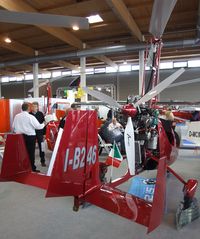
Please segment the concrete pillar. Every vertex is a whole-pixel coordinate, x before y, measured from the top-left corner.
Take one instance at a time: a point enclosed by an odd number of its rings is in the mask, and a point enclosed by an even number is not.
[[[140,51],[139,52],[139,87],[138,94],[141,95],[142,95],[143,92],[142,91],[144,76],[144,69],[145,71],[144,67],[145,69],[144,60],[144,51],[142,50]]]
[[[35,98],[39,97],[39,89],[38,74],[39,70],[38,65],[38,63],[34,63],[33,66],[33,96],[34,98],[37,97]],[[35,56],[39,55],[38,54],[38,51],[35,51]]]
[[[86,85],[86,57],[81,57],[80,60],[80,87],[85,87]],[[87,102],[87,94],[81,98],[81,102]],[[86,48],[86,44],[84,42],[83,47],[84,48]]]

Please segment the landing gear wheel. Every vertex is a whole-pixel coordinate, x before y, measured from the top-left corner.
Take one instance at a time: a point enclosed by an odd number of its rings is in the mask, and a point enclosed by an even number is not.
[[[198,202],[196,198],[193,198],[193,199],[190,206],[186,209],[184,209],[183,203],[180,204],[177,210],[176,215],[176,227],[178,230],[182,228],[184,226],[196,219],[200,216],[200,214]]]

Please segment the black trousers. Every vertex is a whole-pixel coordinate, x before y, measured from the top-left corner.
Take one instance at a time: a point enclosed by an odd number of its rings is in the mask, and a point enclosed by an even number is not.
[[[43,150],[42,152],[42,143],[44,143],[44,138],[43,133],[38,133],[37,131],[36,135],[37,143],[38,143],[39,151],[40,159],[41,163],[45,163],[45,154]]]
[[[31,136],[23,134],[25,142],[25,143],[28,153],[31,164],[32,170],[34,171],[36,170],[35,161],[35,149],[36,137],[35,135],[31,135]]]

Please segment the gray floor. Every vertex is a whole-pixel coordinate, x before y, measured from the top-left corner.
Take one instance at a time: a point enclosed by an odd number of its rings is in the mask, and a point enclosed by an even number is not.
[[[200,230],[200,218],[178,231],[175,229],[174,218],[177,206],[182,197],[181,196],[182,185],[171,175],[168,179],[167,196],[167,207],[165,216],[161,225],[154,231],[150,234],[146,235],[146,228],[135,223],[108,212],[95,206],[90,206],[77,212],[72,211],[73,200],[71,197],[55,198],[44,198],[45,191],[32,187],[15,183],[14,182],[0,183],[0,239],[51,239],[69,239],[73,238],[92,239],[106,239],[110,238],[119,239],[140,239],[147,238],[151,239],[165,238],[169,239],[174,238],[178,239],[189,238],[195,239],[199,238]],[[182,150],[178,160],[174,163],[173,168],[182,175],[185,179],[192,178],[197,178],[200,182],[200,151],[186,150]],[[114,170],[114,176],[116,177],[125,171],[125,161],[118,171]],[[151,171],[144,174],[146,177],[153,177],[156,173]],[[128,188],[130,181],[121,186],[125,191]],[[196,195],[200,202],[200,186]],[[47,156],[50,157],[50,152]],[[46,169],[42,168],[43,172]]]

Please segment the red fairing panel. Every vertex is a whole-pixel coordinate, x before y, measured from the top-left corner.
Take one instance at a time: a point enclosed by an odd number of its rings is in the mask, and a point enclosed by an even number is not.
[[[15,181],[20,183],[38,187],[46,190],[49,182],[49,178],[45,175],[35,173],[31,171],[31,167],[30,162],[27,151],[25,145],[23,137],[21,134],[11,134],[7,136],[6,143],[3,160],[0,178],[0,181]]]
[[[120,190],[112,187],[107,184],[105,184],[100,187],[92,192],[85,195],[84,200],[89,202],[95,205],[133,221],[142,225],[148,227],[148,233],[152,231],[159,226],[162,220],[164,212],[165,201],[166,183],[166,176],[165,178],[166,170],[166,157],[164,157],[159,160],[159,162],[157,174],[156,183],[154,196],[153,203],[148,202],[142,199],[136,197]]]
[[[95,111],[70,111],[67,117],[63,133],[58,150],[51,178],[47,192],[46,197],[57,196],[74,196],[83,195],[85,191],[90,189],[94,185],[99,184],[99,176],[98,172],[99,168],[98,157],[97,142],[98,144],[97,135],[97,130],[96,123],[97,117]]]
[[[115,188],[110,187],[107,185],[103,185],[97,190],[92,192],[92,193],[85,196],[85,200],[95,205],[114,213],[133,221],[148,227],[151,214],[152,204],[142,199],[136,197],[120,190]]]
[[[49,122],[47,126],[46,127],[46,139],[48,147],[49,150],[53,151],[56,140],[58,133],[58,129],[59,123],[57,122]]]
[[[97,118],[96,111],[89,111],[88,114],[88,119],[87,138],[87,146],[85,162],[85,182],[84,193],[91,189],[92,188],[98,186],[96,185],[100,185],[99,170],[98,148],[98,140],[97,123]]]
[[[166,161],[166,157],[162,157],[164,158],[160,158],[159,161],[157,173],[155,189],[153,201],[153,205],[151,215],[150,221],[148,229],[148,233],[152,231],[157,227],[159,226],[161,222],[163,217],[165,204],[166,196],[166,166],[167,168]]]
[[[1,172],[1,177],[4,178],[8,178],[14,176],[19,173],[22,172],[31,172],[31,167],[30,162],[27,151],[25,145],[23,136],[20,134],[9,134],[7,137],[6,142],[3,160]]]

